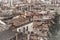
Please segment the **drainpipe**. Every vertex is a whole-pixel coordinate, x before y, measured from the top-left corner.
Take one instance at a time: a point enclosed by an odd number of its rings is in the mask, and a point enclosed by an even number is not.
[[[18,40],[18,32],[16,32],[15,36],[16,34],[16,40]]]

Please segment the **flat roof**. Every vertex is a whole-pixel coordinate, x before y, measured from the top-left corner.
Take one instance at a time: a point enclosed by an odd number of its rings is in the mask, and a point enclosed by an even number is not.
[[[15,37],[15,32],[13,32],[10,30],[6,30],[1,32],[0,33],[0,40],[8,40],[14,37]]]

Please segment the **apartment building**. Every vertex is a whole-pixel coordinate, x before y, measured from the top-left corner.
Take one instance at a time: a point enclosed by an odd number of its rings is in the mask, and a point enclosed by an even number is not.
[[[51,1],[53,0],[40,0],[44,3],[47,4],[51,4]]]

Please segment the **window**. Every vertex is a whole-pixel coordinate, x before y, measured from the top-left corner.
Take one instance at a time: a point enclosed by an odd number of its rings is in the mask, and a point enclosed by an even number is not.
[[[26,31],[28,31],[28,27],[27,25]]]
[[[25,27],[23,27],[23,32],[25,32]]]
[[[19,32],[21,32],[21,29],[19,29]]]

